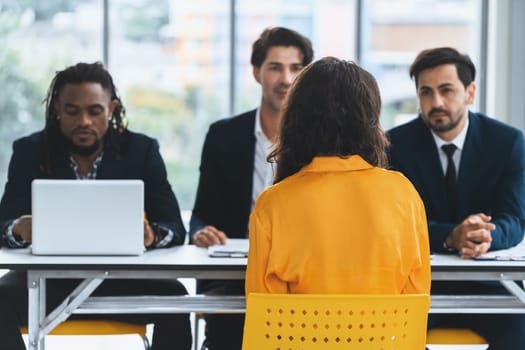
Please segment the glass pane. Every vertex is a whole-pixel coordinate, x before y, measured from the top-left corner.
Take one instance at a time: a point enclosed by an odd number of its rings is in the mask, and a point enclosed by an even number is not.
[[[192,209],[197,185],[200,154],[206,131],[211,121],[227,116],[228,105],[229,67],[228,53],[229,41],[229,7],[227,1],[185,0],[111,0],[110,5],[110,37],[109,66],[127,109],[130,130],[145,133],[158,139],[167,168],[169,179],[183,209]]]
[[[236,2],[235,73],[235,102],[234,111],[239,113],[259,106],[261,96],[260,87],[254,80],[250,62],[251,48],[253,43],[265,28],[273,26],[284,26],[295,30],[309,38],[313,43],[315,58],[334,56],[354,60],[355,34],[355,1],[351,0],[245,0]]]
[[[44,127],[45,115],[44,107],[41,102],[44,98],[51,80],[55,72],[79,61],[91,62],[102,59],[102,0],[54,1],[41,1],[37,0],[15,1],[0,1],[0,76],[0,86],[6,88],[0,96],[0,183],[4,183],[7,173],[7,167],[12,150],[11,145],[13,140]]]
[[[421,50],[434,47],[450,46],[468,54],[479,69],[480,32],[481,14],[481,1],[475,0],[368,0],[363,2],[362,53],[361,63],[374,74],[378,81],[382,94],[383,103],[382,118],[383,127],[386,129],[414,118],[417,111],[417,102],[414,82],[410,80],[408,72],[410,64]]]

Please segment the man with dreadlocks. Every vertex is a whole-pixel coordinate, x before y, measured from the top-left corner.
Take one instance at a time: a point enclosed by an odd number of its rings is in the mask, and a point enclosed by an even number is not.
[[[91,64],[79,63],[57,73],[52,82],[45,100],[46,108],[46,121],[44,130],[15,141],[4,193],[0,203],[0,245],[9,248],[23,248],[31,244],[31,181],[38,178],[61,179],[140,179],[145,183],[145,211],[149,220],[144,222],[144,246],[149,249],[160,248],[183,244],[186,234],[180,214],[178,203],[169,183],[157,141],[145,135],[132,132],[127,129],[124,108],[109,73],[99,62]],[[0,278],[0,336],[3,348],[13,350],[26,349],[18,328],[27,324],[27,303],[26,272],[12,271]],[[190,349],[192,340],[188,314],[182,315],[115,315],[110,318],[139,323],[154,323],[152,350]],[[94,295],[181,295],[187,293],[183,285],[176,280],[153,280],[149,281],[125,280],[107,280],[95,291]],[[50,280],[47,285],[47,308],[52,309],[77,286],[78,280]]]

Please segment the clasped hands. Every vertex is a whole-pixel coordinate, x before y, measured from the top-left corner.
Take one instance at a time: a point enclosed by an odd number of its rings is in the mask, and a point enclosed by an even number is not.
[[[469,216],[453,229],[446,241],[446,245],[457,250],[461,258],[467,259],[479,256],[487,252],[491,245],[492,240],[491,231],[497,227],[491,221],[492,217],[482,213],[477,213]]]

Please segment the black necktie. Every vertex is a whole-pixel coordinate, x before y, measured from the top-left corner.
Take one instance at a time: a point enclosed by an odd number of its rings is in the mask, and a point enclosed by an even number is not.
[[[453,159],[453,155],[457,148],[454,144],[446,144],[441,147],[445,153],[447,157],[447,165],[445,178],[446,180],[446,188],[450,220],[455,221],[457,202],[457,189],[456,170],[455,165]]]

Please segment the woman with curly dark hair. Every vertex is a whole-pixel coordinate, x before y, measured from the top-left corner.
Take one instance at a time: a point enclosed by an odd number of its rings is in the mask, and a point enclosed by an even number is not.
[[[387,162],[386,149],[388,142],[379,122],[381,105],[380,92],[373,76],[355,63],[330,57],[326,57],[308,66],[298,77],[289,93],[277,147],[268,159],[277,163],[275,183],[259,196],[250,220],[250,246],[246,279],[246,292],[295,293],[367,293],[386,294],[430,292],[430,264],[427,226],[424,206],[412,184],[400,173],[386,170]]]

